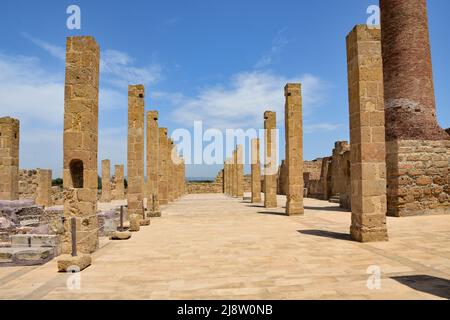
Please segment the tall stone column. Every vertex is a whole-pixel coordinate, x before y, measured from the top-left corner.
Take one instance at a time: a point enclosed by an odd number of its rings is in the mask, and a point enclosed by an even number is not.
[[[264,177],[264,204],[266,208],[277,208],[277,173],[278,169],[276,153],[277,149],[276,134],[276,112],[266,111],[264,114],[265,148]]]
[[[252,160],[251,165],[251,183],[252,199],[252,203],[261,203],[261,174],[260,151],[260,139],[251,139],[251,156]]]
[[[224,187],[225,185],[224,191],[225,195],[229,195],[229,186],[230,182],[229,171],[230,168],[229,163],[229,159],[226,159],[224,165]]]
[[[427,0],[380,0],[382,31],[382,46],[385,96],[388,203],[388,216],[404,216],[428,214],[450,214],[450,202],[448,173],[450,169],[450,136],[439,125],[437,121],[427,13]]]
[[[169,183],[168,194],[168,198],[169,202],[173,202],[175,199],[175,189],[173,188],[175,181],[174,179],[175,175],[175,161],[174,163],[176,151],[174,147],[174,143],[172,139],[168,139],[168,144],[169,148],[168,153],[168,177]]]
[[[161,215],[159,204],[159,192],[158,187],[159,173],[158,175],[159,167],[159,155],[160,151],[159,144],[159,136],[158,113],[157,111],[148,111],[147,114],[147,180],[147,206],[150,217],[160,217]]]
[[[145,94],[143,85],[130,85],[128,93],[128,159],[127,166],[128,188],[127,198],[128,202],[128,212],[130,219],[138,217],[142,217],[143,199],[144,169],[144,96]]]
[[[287,215],[299,215],[304,214],[303,199],[304,188],[303,173],[303,141],[302,118],[302,107],[301,84],[287,84],[285,87],[285,97],[286,101],[285,108],[285,138],[286,142],[285,149],[285,162],[287,170],[286,207],[286,211]]]
[[[52,206],[53,204],[51,193],[52,183],[52,170],[50,170],[38,169],[37,173],[38,179],[37,193],[36,202],[37,205],[47,207]]]
[[[350,230],[352,239],[362,242],[383,241],[388,240],[386,224],[386,177],[384,111],[383,80],[380,34],[380,29],[369,28],[365,25],[358,25],[347,37],[348,80],[349,94],[351,173],[351,183],[352,195],[351,199],[352,221]]]
[[[19,151],[20,129],[20,121],[9,117],[0,118],[0,200],[19,200]]]
[[[110,160],[102,160],[102,192],[101,201],[107,203],[111,202],[111,198],[112,198],[111,194],[111,190],[110,169]]]
[[[237,185],[238,183],[237,174],[238,176],[237,165],[237,149],[233,150],[233,154],[232,173],[232,195],[233,197],[237,197],[237,193],[238,187]]]
[[[125,199],[124,175],[124,165],[116,165],[115,167],[114,180],[115,184],[115,188],[112,193],[113,199],[116,200],[121,200]]]
[[[67,37],[67,43],[65,88],[63,154],[64,205],[65,229],[62,248],[63,253],[71,253],[71,218],[76,218],[77,226],[77,248],[79,253],[93,253],[98,247],[98,233],[97,202],[98,180],[98,101],[99,79],[100,49],[93,37]]]
[[[167,138],[167,128],[159,128],[159,145],[160,149],[159,156],[159,201],[162,206],[168,204],[168,178],[167,171],[168,161],[167,156],[168,152],[167,151],[168,147]]]
[[[243,182],[244,176],[244,164],[243,147],[242,145],[238,145],[236,150],[237,154],[237,197],[242,198],[243,198],[244,194]]]

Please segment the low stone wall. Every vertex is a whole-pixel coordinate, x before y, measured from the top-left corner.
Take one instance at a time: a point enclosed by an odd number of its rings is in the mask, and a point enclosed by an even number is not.
[[[388,190],[388,215],[401,217],[402,216],[437,214],[450,214],[450,178],[449,174],[450,166],[450,140],[445,141],[403,140],[386,143],[388,154],[387,163],[389,167],[387,176]]]

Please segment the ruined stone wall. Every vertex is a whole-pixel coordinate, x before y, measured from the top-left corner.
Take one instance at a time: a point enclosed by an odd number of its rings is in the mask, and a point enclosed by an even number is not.
[[[112,176],[111,181],[111,189],[112,199],[115,200],[121,200],[125,199],[125,197],[127,190],[125,189],[124,182],[124,166],[122,165],[116,165],[115,168],[115,174]]]
[[[431,141],[409,140],[399,140],[387,142],[388,155],[387,162],[393,164],[398,164],[388,171],[388,215],[395,216],[406,216],[426,214],[450,214],[450,177],[449,173],[450,161],[450,141]]]

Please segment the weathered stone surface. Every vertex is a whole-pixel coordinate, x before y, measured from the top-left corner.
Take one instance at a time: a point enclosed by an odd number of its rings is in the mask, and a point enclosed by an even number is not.
[[[264,114],[265,150],[264,173],[264,204],[266,208],[273,208],[277,207],[277,173],[278,169],[277,158],[276,151],[277,153],[276,136],[276,112],[266,111]]]
[[[139,220],[140,226],[149,226],[151,224],[151,220],[148,218],[144,219],[141,219],[140,222]]]
[[[102,161],[102,190],[101,201],[106,203],[111,202],[112,198],[111,189],[110,164],[110,160],[106,159]]]
[[[158,173],[159,169],[159,161],[160,153],[159,140],[158,113],[157,111],[148,111],[147,114],[147,180],[147,207],[151,215],[156,216],[161,216],[159,205],[159,192],[158,187],[159,177]]]
[[[92,259],[90,255],[84,254],[83,254],[73,257],[70,255],[64,255],[59,257],[57,262],[58,272],[65,272],[74,273],[83,271],[85,269],[91,265],[92,261]]]
[[[244,170],[243,145],[238,145],[236,151],[236,196],[240,198],[242,198],[244,194],[243,186]]]
[[[261,173],[260,150],[260,139],[252,139],[251,144],[251,160],[252,158],[251,167],[251,194],[252,192],[251,201],[253,203],[259,203],[262,201],[261,196]]]
[[[285,87],[285,96],[286,100],[285,109],[285,139],[286,143],[285,148],[285,154],[287,173],[287,184],[286,197],[287,195],[286,212],[287,215],[299,215],[304,214],[303,201],[304,188],[303,173],[303,142],[302,107],[301,84],[287,84]]]
[[[0,119],[0,200],[19,200],[19,157],[20,121],[9,117],[4,117]]]
[[[77,219],[77,239],[81,240],[77,244],[78,252],[88,254],[94,252],[98,247],[98,235],[96,231],[98,229],[97,208],[98,168],[98,100],[99,78],[100,49],[93,37],[67,37],[64,119],[64,168],[63,172],[64,190],[64,202],[65,232],[63,238],[63,253],[71,253],[71,229],[70,225],[72,216]]]
[[[121,200],[125,199],[125,195],[124,176],[124,165],[116,165],[115,168],[115,173],[113,177],[112,178],[111,184],[112,194],[112,199],[115,200]]]
[[[159,128],[159,149],[160,147],[159,156],[159,182],[158,186],[159,196],[159,202],[162,206],[168,204],[168,190],[169,186],[168,175],[168,153],[167,128]]]
[[[127,154],[128,159],[127,164],[128,191],[127,195],[128,211],[130,215],[140,214],[143,206],[144,174],[144,90],[144,85],[130,85],[128,89],[128,150]]]
[[[129,230],[131,232],[136,232],[140,231],[140,222],[142,218],[142,217],[136,215],[132,215],[131,217],[130,215],[130,222],[129,220],[130,225]]]
[[[349,90],[350,140],[352,205],[352,219],[350,231],[352,239],[362,242],[381,241],[388,240],[386,224],[386,171],[384,134],[378,137],[378,132],[384,133],[384,107],[382,65],[380,36],[380,29],[369,27],[365,25],[357,25],[347,37],[348,81]],[[377,122],[363,122],[367,118],[377,118]],[[375,86],[377,90],[368,90]]]
[[[110,240],[127,240],[131,238],[132,234],[129,232],[123,231],[125,232],[117,231],[110,236]]]

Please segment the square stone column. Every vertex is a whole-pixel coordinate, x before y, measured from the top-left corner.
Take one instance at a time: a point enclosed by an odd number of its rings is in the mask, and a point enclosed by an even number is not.
[[[158,111],[148,111],[147,114],[147,187],[147,207],[149,212],[149,216],[152,217],[161,216],[159,204],[159,190],[158,186],[159,174],[158,175],[159,167],[159,155],[160,153],[159,140]]]
[[[0,119],[0,200],[19,200],[19,157],[20,121],[9,117],[5,117]]]
[[[162,206],[168,204],[168,186],[169,188],[168,181],[168,153],[167,128],[159,128],[159,146],[160,150],[159,155],[159,201]]]
[[[251,183],[252,199],[252,203],[261,203],[261,174],[260,151],[260,139],[251,139],[251,160],[252,158],[251,167]]]
[[[101,202],[103,202],[107,203],[111,202],[112,197],[111,195],[110,164],[110,160],[102,160],[102,191]]]
[[[237,155],[237,151],[236,148],[233,152],[233,156],[232,157],[233,161],[232,166],[232,195],[233,197],[237,197],[238,188],[237,183],[238,185],[238,181],[237,174],[238,176],[237,160],[238,162]]]
[[[169,161],[168,162],[168,175],[169,183],[168,194],[168,198],[169,202],[173,202],[176,198],[175,195],[175,187],[174,189],[175,181],[175,171],[176,149],[174,145],[174,143],[172,139],[168,139],[169,152],[168,157]]]
[[[144,161],[144,100],[145,92],[143,85],[130,85],[128,93],[128,160],[127,164],[128,190],[127,196],[128,204],[128,213],[131,219],[134,216],[142,216],[143,200],[144,168],[145,168]]]
[[[242,198],[243,198],[244,194],[243,182],[244,176],[244,158],[243,154],[244,150],[242,145],[238,145],[237,148],[236,152],[237,156],[237,197]]]
[[[351,180],[352,197],[351,195],[352,222],[350,231],[352,239],[361,242],[388,241],[386,222],[387,200],[386,195],[386,183],[385,142],[383,80],[382,58],[381,54],[380,29],[369,28],[365,25],[357,25],[347,37],[348,80],[349,92],[350,136]]]
[[[278,169],[276,151],[277,151],[276,130],[276,112],[267,111],[264,113],[265,151],[264,174],[264,204],[266,208],[277,208],[277,175]]]
[[[40,206],[48,207],[53,205],[52,196],[51,197],[52,179],[52,170],[37,169],[38,182],[37,191],[36,204]]]
[[[112,196],[114,200],[121,200],[125,199],[124,175],[124,165],[116,165],[115,168],[114,178],[115,188],[112,192]]]
[[[285,139],[286,143],[285,148],[285,164],[287,169],[286,208],[287,215],[300,215],[304,214],[303,199],[304,188],[303,173],[303,141],[302,118],[302,107],[301,84],[287,84],[285,87],[285,97],[286,101],[285,108]]]
[[[76,218],[77,228],[77,249],[79,253],[90,254],[98,248],[98,228],[97,205],[98,179],[98,104],[100,49],[93,37],[77,37],[67,37],[64,116],[63,159],[64,203],[65,231],[62,242],[62,253],[71,253],[71,218]]]

